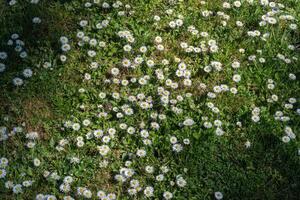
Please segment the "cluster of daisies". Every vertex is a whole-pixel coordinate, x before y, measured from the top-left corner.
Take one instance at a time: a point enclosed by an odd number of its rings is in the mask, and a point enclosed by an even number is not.
[[[28,53],[26,48],[25,43],[21,38],[21,36],[17,33],[12,33],[6,44],[8,48],[7,49],[9,50],[3,51],[0,50],[0,74],[4,72],[10,68],[13,69],[17,67],[18,69],[19,67],[14,65],[16,65],[16,60],[20,58],[22,62],[23,60],[24,65],[28,65],[29,62],[25,62],[28,60]],[[21,86],[24,84],[24,80],[29,78],[33,76],[33,71],[30,66],[25,68],[21,70],[23,71],[16,73],[15,76],[12,80],[13,85],[17,86]],[[33,17],[32,19],[32,23],[35,24],[40,24],[42,21],[40,17]],[[17,6],[18,2],[17,0],[9,0],[11,1],[7,1],[7,2],[9,6]],[[35,5],[39,3],[39,0],[30,0],[29,2],[25,2],[25,3]],[[9,62],[9,61],[14,61],[10,63]],[[14,49],[15,53],[13,51]],[[18,65],[20,65],[19,62]]]
[[[12,68],[16,66],[8,66],[6,63],[10,59],[17,59],[16,56],[23,60],[27,58],[28,54],[25,46],[25,42],[24,41],[20,39],[20,35],[16,33],[13,33],[10,37],[10,38],[7,42],[7,46],[9,47],[9,51],[1,51],[0,54],[0,73],[3,73],[10,67]],[[13,83],[15,86],[19,86],[23,85],[24,82],[24,78],[27,79],[33,76],[33,72],[31,68],[25,68],[17,77],[13,78]],[[15,54],[14,52],[10,50],[14,50]]]
[[[50,194],[39,193],[34,197],[41,200],[60,199],[68,200],[79,198],[108,200],[123,199],[179,199],[189,192],[189,169],[178,161],[184,160],[184,154],[198,137],[194,132],[202,131],[219,140],[230,135],[230,127],[244,128],[244,121],[254,126],[261,124],[266,113],[270,114],[276,123],[282,125],[282,133],[277,135],[284,144],[297,139],[296,129],[289,122],[300,115],[297,97],[293,96],[283,99],[276,86],[281,84],[276,82],[273,77],[264,80],[264,86],[261,90],[266,93],[262,101],[256,102],[247,108],[246,119],[236,119],[229,121],[225,109],[220,100],[228,98],[236,99],[242,93],[250,88],[245,71],[264,67],[269,62],[274,61],[288,67],[293,65],[299,60],[293,52],[298,48],[291,43],[269,56],[263,46],[272,42],[273,37],[283,37],[276,32],[285,31],[299,31],[294,17],[288,14],[283,4],[266,0],[226,1],[218,2],[217,11],[209,9],[208,1],[200,1],[199,14],[194,21],[188,11],[179,11],[177,6],[185,1],[173,0],[158,9],[165,9],[144,20],[148,30],[136,30],[137,24],[130,25],[132,19],[138,21],[134,4],[130,5],[118,0],[112,3],[103,0],[91,0],[83,3],[75,4],[73,10],[78,11],[78,31],[73,35],[61,36],[58,40],[62,54],[60,60],[66,67],[74,58],[67,59],[67,55],[75,51],[81,56],[73,62],[85,62],[81,70],[82,82],[75,97],[78,101],[72,116],[67,116],[61,127],[59,137],[55,137],[50,145],[53,150],[53,154],[70,164],[69,169],[63,172],[59,167],[51,165],[47,170],[41,170],[39,176],[53,187]],[[92,155],[90,166],[97,166],[97,171],[108,173],[110,178],[102,181],[112,183],[112,188],[91,187],[92,177],[82,179],[69,171],[82,166],[91,153]],[[29,152],[37,151],[40,134],[31,130],[26,132],[21,125],[9,131],[9,127],[0,127],[0,141],[4,143],[16,134],[23,138],[24,145]],[[4,186],[15,194],[23,193],[24,188],[34,185],[37,181],[24,179],[21,183],[7,178],[12,168],[7,164],[12,162],[7,155],[1,155],[0,166],[0,180],[5,179]],[[13,34],[6,45],[12,46],[21,58],[26,58],[27,54],[23,42],[18,34]],[[259,10],[258,14],[254,14],[257,19],[250,29],[247,21],[234,12],[252,7]],[[231,34],[233,39],[242,39],[250,42],[237,44],[238,48],[227,50],[222,33]],[[8,53],[0,51],[0,72],[5,72]],[[32,165],[37,168],[51,163],[38,158],[32,158]],[[222,188],[214,188],[214,199],[223,199]],[[296,74],[290,70],[287,79],[291,83],[297,80]],[[30,78],[33,73],[29,67],[22,72],[24,78]],[[16,86],[24,84],[22,78],[15,78],[13,82]],[[245,149],[251,148],[251,138],[245,138]],[[52,68],[51,62],[44,62],[43,68]],[[35,16],[33,23],[41,23],[41,19]],[[90,169],[83,169],[83,178]],[[17,1],[12,0],[8,4],[15,5]],[[203,24],[199,27],[198,20],[202,20]],[[265,104],[273,108],[268,110]],[[32,0],[31,4],[40,2]],[[67,153],[66,157],[60,156]],[[76,153],[70,153],[75,149]]]
[[[26,176],[27,174],[24,172],[18,175],[22,178],[21,179],[19,178],[15,180],[11,177],[13,177],[13,169],[17,167],[18,165],[12,160],[8,160],[11,158],[2,157],[0,160],[0,179],[5,179],[4,183],[3,187],[4,187],[8,190],[12,191],[12,193],[17,194],[23,193],[23,192],[26,188],[30,188],[35,181]],[[9,137],[13,137],[13,136],[17,137],[18,135],[21,137],[25,135],[25,138],[29,140],[27,144],[24,145],[29,149],[30,149],[34,148],[35,144],[34,139],[35,141],[38,137],[38,133],[36,132],[32,132],[24,133],[24,130],[25,131],[23,126],[16,126],[11,129],[10,131],[8,127],[1,126],[0,129],[1,137],[1,141],[4,141],[9,139]],[[32,160],[32,164],[36,167],[40,166],[41,162],[38,158],[33,158]],[[10,165],[8,164],[11,163]]]
[[[63,36],[60,37],[61,48],[62,52],[66,53],[71,50],[71,47],[69,43],[69,39],[67,37]],[[63,54],[60,57],[61,62],[65,62],[67,60],[67,56]],[[47,68],[51,67],[51,63],[47,62],[45,64],[44,62],[44,67]]]
[[[13,6],[17,4],[19,2],[16,0],[8,0],[7,3],[8,1],[8,5]],[[30,0],[29,2],[32,4],[38,4],[40,0]]]

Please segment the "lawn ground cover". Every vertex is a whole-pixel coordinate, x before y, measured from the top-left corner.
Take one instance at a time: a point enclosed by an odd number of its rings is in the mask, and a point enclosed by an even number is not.
[[[300,121],[299,89],[300,63],[299,59],[300,51],[300,2],[296,0],[275,1],[261,0],[228,1],[214,0],[124,0],[120,1],[100,0],[54,0],[50,1],[36,0],[2,0],[0,7],[0,199],[90,199],[113,200],[171,199],[186,200],[218,199],[300,199],[300,145],[299,141]]]

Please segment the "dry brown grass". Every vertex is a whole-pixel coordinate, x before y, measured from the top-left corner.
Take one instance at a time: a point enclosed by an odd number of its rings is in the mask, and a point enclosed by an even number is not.
[[[53,115],[51,111],[51,107],[48,102],[47,102],[43,99],[37,98],[35,97],[30,99],[24,100],[23,106],[24,104],[22,115],[18,118],[18,122],[22,123],[25,122],[27,130],[30,131],[37,131],[39,134],[41,139],[46,140],[48,139],[48,135],[44,127],[43,122],[45,120],[50,119],[54,116]]]

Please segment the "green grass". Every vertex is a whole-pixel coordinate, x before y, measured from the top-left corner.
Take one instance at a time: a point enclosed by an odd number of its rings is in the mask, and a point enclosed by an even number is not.
[[[0,179],[0,199],[35,199],[37,194],[54,195],[59,199],[69,195],[76,199],[85,199],[77,193],[77,187],[85,187],[93,193],[92,199],[97,199],[97,191],[101,190],[116,194],[117,199],[147,199],[142,191],[148,186],[154,187],[154,195],[151,199],[163,199],[163,192],[168,191],[173,193],[173,199],[187,200],[215,199],[215,192],[221,191],[225,199],[298,199],[300,186],[299,135],[300,128],[299,111],[299,64],[299,49],[289,50],[288,45],[295,44],[300,41],[299,33],[300,5],[297,0],[278,1],[286,6],[281,12],[296,17],[293,22],[284,22],[275,17],[279,23],[262,27],[258,25],[262,15],[271,10],[269,7],[262,7],[256,0],[253,6],[243,1],[241,8],[224,9],[220,0],[209,1],[204,5],[195,0],[183,1],[143,0],[131,1],[125,0],[120,8],[102,9],[100,5],[89,8],[84,8],[85,1],[75,0],[73,1],[41,1],[36,6],[25,1],[9,7],[6,2],[0,2],[0,51],[8,51],[9,57],[5,62],[7,68],[0,76],[0,126],[6,127],[10,131],[17,126],[22,126],[24,131],[1,142],[0,157],[8,158],[7,175]],[[106,129],[114,128],[118,131],[108,144],[112,151],[106,156],[101,156],[96,148],[104,143],[97,139],[86,139],[86,134],[97,129]],[[190,45],[199,46],[201,41],[216,40],[220,50],[216,53],[185,53],[180,46],[180,42],[186,42]],[[113,79],[110,70],[117,66],[121,71],[115,78],[129,80],[133,77],[140,78],[147,74],[152,78],[143,87],[137,83],[131,83],[127,86],[105,83],[105,79]],[[183,111],[177,115],[171,105],[163,106],[157,93],[158,86],[170,91],[170,99],[175,99],[177,95],[193,94],[175,105]],[[29,56],[22,61],[14,50],[6,44],[12,33],[18,33],[24,42]],[[153,145],[145,146],[139,133],[131,135],[119,128],[119,123],[125,123],[138,129],[142,121],[149,133]],[[192,87],[185,87],[175,73],[178,66],[175,57],[186,63],[191,73]],[[152,59],[156,64],[152,69],[144,63],[135,69],[125,69],[120,65],[123,58],[132,60],[139,55],[145,60]],[[86,44],[82,47],[77,45],[78,39],[76,35],[78,31],[82,31],[91,38],[106,42],[106,47],[91,47]],[[151,109],[145,110],[136,104],[128,101],[130,95],[136,96],[141,93],[152,97],[153,105]],[[131,167],[136,173],[124,183],[118,183],[114,178],[129,159],[132,163]],[[23,186],[23,192],[15,195],[12,190],[5,187],[6,181],[12,181],[15,185],[26,180],[33,180],[33,185],[27,188]],[[213,100],[207,97],[207,92],[213,92],[214,87],[223,84],[237,89],[239,93],[221,92]],[[66,63],[60,62],[61,46],[59,38],[64,35],[70,40],[71,50],[65,54],[67,59]],[[156,78],[155,69],[161,69],[166,77],[179,83],[178,89],[172,89]],[[122,47],[128,43],[125,38],[120,38],[117,33],[128,29],[135,39],[130,53],[124,51]],[[12,84],[13,77],[22,77],[22,71],[29,66],[35,74],[24,81],[24,85],[18,87]],[[134,110],[134,115],[118,119],[112,108],[116,107],[120,108],[126,103]],[[170,136],[175,136],[182,145],[185,138],[190,140],[190,145],[183,145],[183,151],[177,153],[171,150]],[[135,196],[130,196],[127,191],[131,179],[139,180],[142,190]],[[214,124],[214,120],[222,121],[223,136],[217,136],[215,132],[216,128],[207,129],[204,125],[205,120]],[[24,137],[31,131],[37,131],[39,136],[35,147],[30,149],[25,146],[29,140]],[[223,71],[206,73],[203,69],[213,61],[220,61],[223,66]],[[72,176],[74,180],[68,193],[61,192],[59,188],[65,176]],[[247,31],[255,30],[270,34],[267,41],[247,36]],[[285,126],[291,127],[296,137],[287,143],[282,142]],[[178,18],[179,14],[184,16],[182,27],[173,29],[169,27],[169,22]],[[204,31],[210,34],[207,38],[193,35],[186,30],[192,25],[200,32]],[[158,182],[154,178],[161,173],[160,166],[167,166],[171,170],[165,174],[165,180]],[[175,181],[180,175],[188,182],[185,187],[172,186],[169,181]],[[162,36],[165,51],[156,50],[154,40],[156,36]],[[275,111],[283,111],[284,116],[290,117],[290,121],[282,122],[274,119]],[[69,120],[82,125],[79,131],[64,127],[64,123]],[[260,107],[260,120],[257,124],[252,121],[252,110],[256,107]],[[43,176],[45,171],[56,172],[62,177],[57,181]],[[96,23],[109,18],[110,22],[107,28],[99,30],[95,29]],[[226,26],[222,26],[221,17],[216,14],[219,10],[230,16]],[[56,149],[61,139],[66,139],[70,141],[61,152]],[[275,58],[279,52],[293,61],[289,64]],[[283,108],[290,97],[297,100],[292,109]],[[209,101],[221,110],[218,114],[214,113],[206,106]],[[150,114],[154,112],[166,115],[166,120],[153,119]],[[134,154],[141,148],[147,150],[147,157],[139,158]],[[187,118],[192,118],[196,124],[189,126],[179,125]],[[83,136],[85,143],[83,147],[76,147],[77,136]],[[154,174],[147,174],[144,169],[146,165],[152,165],[155,169]],[[230,64],[237,59],[241,64],[240,69],[233,69]],[[201,13],[207,9],[215,14],[205,19]],[[272,79],[275,83],[274,91],[267,88],[268,79]],[[232,76],[237,73],[241,75],[241,81],[237,83],[232,81]],[[121,93],[122,98],[117,100],[108,95],[113,92]],[[278,101],[270,103],[266,100],[274,94],[278,95]],[[42,24],[32,24],[32,18],[37,16],[42,19]],[[90,22],[85,28],[79,27],[79,21],[84,19]],[[148,46],[148,51],[144,54],[137,52],[142,45]],[[96,60],[99,64],[98,69],[90,69],[89,64]],[[98,53],[94,58],[88,57],[87,52],[93,49]],[[99,118],[98,114],[102,111],[109,113],[107,119]],[[37,168],[33,164],[33,158],[41,159],[41,165]],[[85,128],[81,123],[87,118],[93,123]],[[80,163],[74,165],[69,161],[74,157],[80,158]],[[110,161],[106,168],[102,168],[98,165],[104,160]],[[288,27],[290,23],[298,24],[298,30],[292,30]],[[150,127],[155,120],[161,127],[157,130]],[[289,73],[294,73],[298,78],[292,82],[289,78]],[[167,59],[171,62],[167,67],[161,64],[162,59]],[[107,92],[107,98],[103,99],[99,98],[99,92]],[[237,20],[242,21],[245,25],[239,28],[234,24]],[[42,65],[46,62],[52,63],[52,68],[45,69]],[[162,19],[154,24],[153,15],[159,15]],[[252,55],[257,55],[257,61],[253,62],[247,59]],[[83,80],[86,73],[91,74],[91,81]],[[118,11],[126,11],[126,16],[118,16]],[[252,144],[249,148],[244,147],[247,140]],[[173,14],[166,14],[167,9],[173,9]],[[265,63],[259,63],[258,58],[265,58]],[[206,84],[206,89],[200,88],[200,83]],[[239,52],[240,47],[246,50],[244,54]],[[127,2],[132,8],[123,8]],[[86,92],[80,93],[79,88],[84,88]],[[241,122],[242,126],[237,126],[236,122]]]

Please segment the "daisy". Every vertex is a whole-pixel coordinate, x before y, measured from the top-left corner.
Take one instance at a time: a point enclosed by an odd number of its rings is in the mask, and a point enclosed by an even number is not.
[[[240,82],[241,78],[242,77],[238,74],[237,74],[233,75],[232,81],[233,80],[235,82]]]
[[[75,131],[78,131],[80,128],[80,124],[79,123],[75,123],[72,125],[72,129]]]
[[[23,83],[23,80],[20,78],[17,77],[13,79],[13,83],[15,86],[19,86],[23,85],[24,81]]]
[[[6,170],[4,169],[0,169],[0,178],[4,178],[6,175]]]
[[[147,186],[144,190],[144,195],[147,197],[152,197],[154,192],[154,191],[153,187]]]
[[[0,63],[0,73],[5,71],[6,67],[6,65],[2,63]]]
[[[17,184],[13,186],[13,192],[14,194],[18,194],[23,192],[22,185],[21,184]]]
[[[282,140],[284,143],[288,143],[290,141],[290,137],[286,136],[284,136],[283,135]]]
[[[37,167],[41,165],[41,161],[37,158],[36,157],[33,161],[35,167],[36,166]]]
[[[127,59],[123,59],[122,64],[123,66],[127,68],[131,66],[131,64],[130,60]]]
[[[145,157],[146,155],[146,151],[142,149],[138,149],[136,153],[137,156],[140,157]]]
[[[167,191],[166,190],[163,194],[164,199],[167,199],[168,200],[173,198],[173,194],[171,192]]]
[[[215,192],[214,195],[217,200],[219,200],[223,199],[223,194],[222,193],[218,191],[219,192]]]

